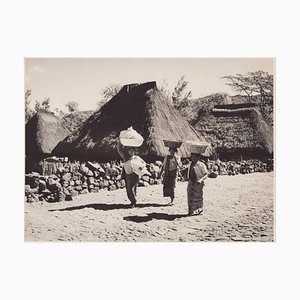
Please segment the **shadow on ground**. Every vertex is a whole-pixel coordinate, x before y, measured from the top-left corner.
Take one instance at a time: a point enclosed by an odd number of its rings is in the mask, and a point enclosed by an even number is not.
[[[78,210],[86,208],[92,208],[96,210],[101,210],[106,211],[110,210],[123,209],[127,209],[131,208],[130,205],[131,204],[106,204],[94,203],[96,204],[91,204],[76,206],[68,207],[60,209],[53,209],[49,210],[50,212],[57,211],[69,211]],[[134,207],[140,208],[151,207],[160,207],[167,206],[166,204],[148,203],[140,203],[142,204],[138,204]]]
[[[186,214],[174,214],[156,213],[152,213],[145,216],[128,216],[123,218],[124,220],[138,223],[147,222],[155,219],[156,220],[165,220],[172,221],[179,218],[188,217],[188,215]]]

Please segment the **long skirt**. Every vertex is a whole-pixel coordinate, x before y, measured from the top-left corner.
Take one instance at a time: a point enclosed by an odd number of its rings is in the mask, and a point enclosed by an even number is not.
[[[173,199],[175,196],[175,189],[177,178],[177,170],[172,170],[174,171],[169,171],[165,177],[164,176],[163,185],[163,196],[166,197],[170,197]]]
[[[188,206],[189,214],[196,214],[202,211],[203,207],[203,191],[204,183],[194,183],[190,181],[189,181],[187,189]]]
[[[128,198],[132,204],[136,204],[137,200],[136,199],[137,192],[137,188],[139,177],[136,173],[128,174],[124,172],[125,174],[125,179],[127,195]]]

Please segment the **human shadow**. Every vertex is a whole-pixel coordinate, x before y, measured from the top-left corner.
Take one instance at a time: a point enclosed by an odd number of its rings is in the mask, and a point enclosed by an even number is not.
[[[93,204],[89,204],[77,206],[68,207],[59,209],[53,209],[49,210],[50,212],[57,211],[70,211],[83,209],[88,208],[92,208],[96,210],[102,210],[104,211],[122,209],[127,209],[131,208],[131,205],[129,204],[111,204],[99,203],[95,203]],[[166,204],[148,203],[141,203],[136,205],[135,207],[141,208],[150,207],[160,207],[167,206]]]
[[[162,220],[173,221],[173,220],[185,217],[188,217],[188,214],[174,214],[156,213],[150,213],[152,214],[147,214],[147,216],[128,216],[123,218],[124,220],[138,223],[147,222],[155,219],[158,220]]]

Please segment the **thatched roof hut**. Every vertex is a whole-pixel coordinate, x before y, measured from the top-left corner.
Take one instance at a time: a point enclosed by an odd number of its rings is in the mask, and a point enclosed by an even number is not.
[[[119,135],[120,131],[127,129],[131,126],[143,136],[144,142],[140,149],[140,155],[149,161],[155,159],[165,156],[167,153],[163,140],[182,140],[205,141],[172,106],[167,98],[165,98],[156,86],[156,82],[150,82],[142,84],[137,84],[125,85],[120,92],[96,112],[78,129],[73,132],[65,139],[58,144],[52,152],[56,155],[62,155],[84,160],[85,159],[104,161],[119,159],[116,148],[116,141]],[[184,158],[190,155],[187,145],[182,145],[178,153]]]
[[[65,128],[60,119],[52,113],[48,112],[40,111],[33,116],[25,125],[25,153],[27,158],[31,160],[38,160],[50,155],[54,147],[69,134],[71,134],[69,130]]]
[[[210,114],[201,116],[199,120],[195,125],[195,129],[202,133],[203,135],[212,145],[219,157],[227,159],[232,158],[240,158],[240,156],[247,158],[259,158],[272,156],[273,152],[273,133],[271,128],[264,120],[254,103],[243,103],[239,104],[215,105]]]

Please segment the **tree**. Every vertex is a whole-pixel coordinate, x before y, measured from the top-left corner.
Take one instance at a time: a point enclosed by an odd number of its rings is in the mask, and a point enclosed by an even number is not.
[[[58,118],[63,118],[65,115],[65,113],[61,110],[57,108],[55,108],[53,112],[54,112],[55,116],[60,117]]]
[[[41,102],[36,100],[36,101],[35,105],[34,110],[36,113],[40,111],[49,112],[50,112],[50,98],[48,98],[50,97],[46,98]]]
[[[43,111],[48,112],[50,112],[50,97],[46,98],[42,101],[41,106]]]
[[[121,90],[122,86],[118,84],[111,84],[106,87],[100,92],[101,96],[101,101],[100,99],[97,103],[98,110],[99,109],[107,102],[117,94]]]
[[[25,92],[25,122],[26,122],[31,118],[34,113],[32,109],[30,107],[31,99],[28,98],[31,96],[32,91],[29,89],[28,88]]]
[[[192,92],[190,91],[186,91],[187,86],[189,82],[185,80],[185,78],[186,77],[182,76],[177,83],[172,94],[172,96],[173,106],[178,109],[181,105],[185,104],[192,96]]]
[[[258,102],[261,112],[263,116],[269,123],[273,124],[273,75],[271,75],[267,72],[261,71],[254,72],[250,72],[246,74],[239,74],[221,77],[229,81],[227,85],[231,87],[235,91],[243,95],[245,95],[249,102]]]
[[[79,104],[77,102],[73,101],[68,101],[66,105],[66,106],[68,109],[70,113],[72,113],[78,111],[78,108]]]
[[[36,111],[34,112],[39,112],[41,109],[41,103],[40,102],[36,100],[35,106],[34,110]]]

